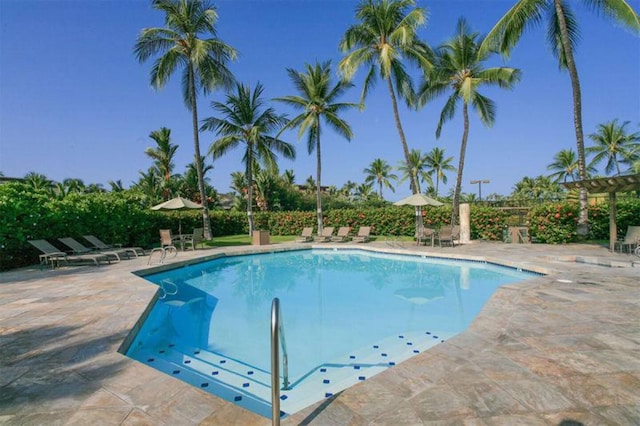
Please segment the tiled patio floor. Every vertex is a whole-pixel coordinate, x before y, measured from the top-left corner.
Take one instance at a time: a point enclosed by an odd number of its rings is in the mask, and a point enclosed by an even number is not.
[[[399,365],[283,420],[283,424],[352,425],[376,424],[405,425],[423,424],[498,425],[640,424],[640,260],[629,255],[611,254],[604,248],[584,245],[509,245],[498,243],[476,243],[454,248],[392,247],[383,242],[365,246],[449,256],[482,258],[547,272],[551,274],[499,289],[467,331]],[[246,411],[119,354],[117,350],[153,296],[155,288],[130,272],[146,268],[147,257],[108,266],[65,267],[53,271],[30,268],[0,274],[0,424],[31,425],[81,424],[106,425],[271,424],[269,420]],[[221,252],[242,251],[246,248],[179,253],[178,260]]]

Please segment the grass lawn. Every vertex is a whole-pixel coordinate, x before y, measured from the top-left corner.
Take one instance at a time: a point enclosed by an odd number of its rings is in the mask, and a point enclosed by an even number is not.
[[[202,244],[208,247],[220,247],[237,246],[252,245],[252,238],[248,235],[242,234],[240,235],[235,235],[214,237],[212,241],[206,241]],[[270,235],[270,243],[273,244],[283,243],[295,241],[298,237],[294,235],[286,236],[276,236]],[[378,240],[383,241],[386,239],[391,239],[394,241],[400,241],[404,242],[415,241],[413,237],[406,236],[398,237],[394,237],[376,236],[378,237],[371,236],[372,241]]]
[[[232,235],[228,236],[214,237],[212,241],[203,242],[203,244],[209,247],[241,246],[246,245],[252,245],[252,238],[248,235],[243,234],[241,235]],[[270,236],[270,243],[274,244],[295,241],[296,236]]]

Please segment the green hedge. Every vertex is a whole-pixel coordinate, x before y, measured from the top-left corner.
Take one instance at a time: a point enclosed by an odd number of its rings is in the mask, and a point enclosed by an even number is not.
[[[201,227],[202,217],[200,211],[174,212],[159,212],[150,210],[143,195],[132,191],[70,195],[61,200],[53,199],[47,193],[35,191],[20,183],[0,184],[0,271],[36,263],[39,252],[26,243],[31,239],[46,239],[63,249],[56,239],[67,236],[80,238],[84,234],[93,234],[107,242],[149,248],[159,244],[158,230],[165,228],[178,232],[178,223],[182,224],[183,231],[188,232],[196,227]],[[350,226],[357,230],[360,226],[373,226],[372,235],[396,235],[413,236],[415,229],[414,208],[407,206],[401,207],[390,206],[375,208],[331,209],[324,213],[324,226]],[[578,207],[575,202],[545,204],[531,209],[528,216],[531,235],[540,243],[563,243],[576,241],[576,224]],[[255,222],[257,229],[268,229],[272,235],[298,235],[305,226],[316,227],[316,215],[314,211],[290,212],[255,212]],[[471,239],[502,240],[502,232],[510,223],[511,218],[506,211],[488,207],[471,205]],[[210,211],[213,237],[249,233],[245,212],[225,211]],[[628,225],[640,225],[640,198],[620,198],[617,205],[619,238],[623,236]],[[609,219],[607,203],[590,208],[590,239],[607,239]],[[424,225],[437,228],[450,222],[451,206],[423,209]]]

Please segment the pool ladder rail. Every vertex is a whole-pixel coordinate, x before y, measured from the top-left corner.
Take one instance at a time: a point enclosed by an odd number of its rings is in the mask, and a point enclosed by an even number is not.
[[[279,347],[282,346],[283,390],[289,390],[288,369],[288,357],[284,331],[279,298],[274,298],[272,302],[271,315],[271,367],[272,409],[272,425],[279,426],[281,413],[280,408],[280,386],[279,363]]]

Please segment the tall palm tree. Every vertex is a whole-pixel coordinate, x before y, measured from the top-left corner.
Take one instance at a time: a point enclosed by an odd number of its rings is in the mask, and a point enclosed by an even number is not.
[[[428,168],[428,173],[430,176],[436,174],[435,196],[437,197],[439,192],[439,181],[446,185],[447,181],[446,171],[455,171],[456,169],[451,163],[453,160],[453,156],[445,157],[445,150],[437,147],[434,147],[429,153],[425,154],[426,167]]]
[[[261,96],[264,88],[258,82],[253,92],[250,87],[240,84],[236,84],[236,93],[227,94],[225,103],[215,101],[211,103],[211,107],[220,114],[222,118],[210,117],[203,120],[202,130],[216,131],[220,139],[215,140],[208,151],[216,159],[222,157],[229,151],[241,145],[246,145],[243,159],[248,186],[248,192],[247,213],[249,225],[249,235],[254,231],[253,212],[253,171],[258,169],[260,162],[264,165],[266,169],[277,173],[276,152],[289,159],[295,159],[295,149],[293,145],[270,135],[278,132],[286,123],[285,117],[277,114],[273,108],[265,108]]]
[[[171,179],[172,173],[175,166],[173,160],[178,147],[179,146],[171,143],[171,130],[165,127],[163,127],[158,130],[152,131],[149,136],[156,144],[157,148],[149,147],[145,149],[145,154],[154,160],[155,167],[157,168],[163,180],[163,199],[168,200],[170,196],[169,183]]]
[[[192,111],[192,122],[194,142],[194,159],[201,158],[198,129],[197,94],[201,91],[206,94],[220,87],[225,88],[231,87],[234,79],[226,64],[236,58],[236,51],[217,37],[215,25],[218,17],[215,8],[209,4],[207,0],[152,0],[153,7],[165,14],[165,28],[146,28],[141,31],[134,48],[135,57],[142,63],[153,56],[159,55],[153,66],[150,74],[152,86],[157,89],[163,88],[171,76],[180,66],[183,70],[182,79],[183,99],[188,110]],[[202,215],[205,240],[212,237],[207,203],[203,203]],[[200,164],[196,160],[199,190],[202,200],[206,200],[204,177]]]
[[[289,128],[299,128],[298,139],[307,133],[307,147],[309,155],[316,150],[316,196],[318,233],[322,232],[323,224],[321,194],[321,126],[323,122],[344,138],[350,141],[353,135],[350,125],[340,117],[339,113],[346,109],[356,107],[356,104],[348,103],[340,103],[335,101],[353,84],[343,81],[332,84],[330,60],[321,64],[316,61],[316,65],[305,64],[305,72],[301,72],[291,69],[286,70],[299,95],[281,97],[276,99],[302,112],[286,124],[283,130]]]
[[[405,163],[409,163],[409,148],[400,119],[397,101],[397,95],[409,104],[413,97],[413,85],[402,61],[414,64],[425,70],[431,67],[429,46],[417,39],[417,29],[426,23],[426,10],[415,6],[415,0],[361,0],[356,10],[356,17],[360,22],[348,28],[340,43],[340,48],[347,55],[339,62],[339,71],[345,79],[351,80],[360,66],[368,66],[361,97],[361,105],[378,77],[386,82],[391,99],[395,123],[401,141]],[[411,189],[414,194],[419,192],[417,180],[411,179]]]
[[[478,89],[483,86],[496,86],[510,89],[520,78],[521,72],[517,69],[505,67],[484,68],[483,64],[491,52],[481,52],[479,48],[482,40],[478,41],[479,33],[472,33],[464,18],[460,18],[457,24],[456,35],[438,48],[434,67],[421,86],[418,98],[418,105],[423,105],[428,101],[448,91],[451,92],[442,110],[436,131],[436,138],[440,137],[443,124],[454,117],[458,102],[462,102],[463,130],[454,196],[452,214],[452,224],[456,222],[458,211],[467,142],[469,131],[469,117],[468,110],[469,104],[478,112],[481,122],[488,127],[492,126],[495,120],[495,105],[493,101],[479,93]]]
[[[580,82],[573,52],[579,39],[578,24],[568,2],[564,0],[518,0],[514,6],[503,16],[488,34],[481,47],[482,53],[494,49],[498,50],[507,57],[519,40],[524,30],[542,22],[546,13],[548,23],[547,38],[553,55],[559,60],[560,69],[568,71],[572,85],[574,124],[575,128],[579,179],[583,180],[587,178],[587,173],[582,118],[582,106]],[[585,4],[596,12],[612,17],[636,32],[640,31],[640,18],[627,1],[623,0],[582,0]],[[580,211],[578,223],[578,234],[585,236],[588,232],[588,205],[586,189],[581,189],[579,198],[580,204]]]
[[[394,192],[396,191],[390,181],[391,180],[397,180],[398,176],[392,173],[392,166],[390,165],[384,160],[380,158],[375,158],[369,166],[362,171],[366,174],[365,183],[372,183],[374,182],[378,184],[379,196],[382,201],[383,198],[382,191],[384,186]]]
[[[613,170],[615,166],[617,176],[621,174],[620,163],[626,163],[630,166],[638,159],[640,143],[640,132],[628,133],[625,128],[629,124],[629,120],[619,125],[617,119],[597,126],[597,132],[589,135],[589,137],[596,145],[586,148],[587,154],[594,154],[592,164],[596,165],[606,159],[605,172],[609,175]]]
[[[432,187],[433,183],[431,177],[428,172],[426,156],[422,154],[420,150],[414,149],[409,153],[408,162],[401,161],[397,168],[402,174],[399,182],[402,182],[408,179],[414,183],[417,193],[421,193],[420,182],[425,182]]]

